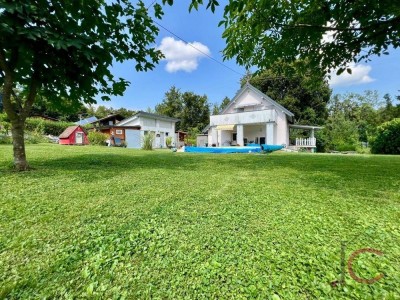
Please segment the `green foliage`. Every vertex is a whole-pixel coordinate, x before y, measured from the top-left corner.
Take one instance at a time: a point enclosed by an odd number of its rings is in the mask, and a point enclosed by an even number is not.
[[[28,118],[26,121],[26,130],[33,132],[35,131],[47,135],[51,135],[58,136],[69,126],[73,125],[72,123],[68,122],[60,122],[62,121],[57,122],[45,120],[38,118]]]
[[[265,156],[240,154],[224,155],[177,153],[160,150],[153,151],[100,147],[71,147],[49,144],[27,145],[27,152],[36,171],[19,174],[8,170],[12,146],[0,146],[0,263],[0,298],[7,299],[160,299],[396,299],[399,290],[400,234],[398,223],[398,171],[400,167],[400,157],[375,155],[355,156],[297,153],[275,153]],[[331,287],[330,282],[340,279],[340,243],[347,239],[346,259],[357,249],[369,247],[383,251],[383,256],[360,256],[354,264],[356,273],[367,278],[382,272],[386,277],[372,285],[358,284],[345,272],[346,286]]]
[[[109,137],[108,135],[101,132],[90,131],[87,136],[90,144],[93,145],[105,145],[107,139],[109,139]]]
[[[195,94],[191,92],[184,92],[182,96],[183,109],[181,115],[181,121],[180,126],[181,130],[187,131],[195,129],[199,130],[199,131],[209,124],[209,119],[210,113],[208,101],[206,95],[201,96]]]
[[[170,136],[166,138],[166,143],[167,147],[173,146],[172,145],[172,139],[173,141],[172,136],[171,138]]]
[[[378,127],[377,134],[371,143],[371,152],[378,154],[400,154],[400,118],[397,118],[385,123]]]
[[[217,115],[222,112],[225,108],[226,107],[227,107],[230,102],[231,101],[229,97],[225,97],[220,104],[216,103],[213,104],[212,111],[212,115]]]
[[[8,135],[10,130],[11,126],[10,122],[7,116],[3,113],[4,114],[0,114],[0,133],[2,133],[6,135]]]
[[[96,107],[91,105],[87,108],[87,114],[91,116],[95,116],[100,119],[114,114],[119,114],[126,118],[130,117],[135,114],[135,111],[123,108],[115,109],[111,107],[107,107],[102,105]]]
[[[180,118],[183,108],[182,98],[182,94],[179,89],[174,86],[172,86],[165,94],[162,103],[156,105],[155,108],[155,113],[175,118]],[[179,128],[179,122],[176,129],[178,130]]]
[[[262,71],[251,77],[249,82],[258,89],[279,103],[290,111],[294,113],[294,122],[297,123],[313,125],[322,125],[327,117],[327,104],[330,98],[331,91],[325,77],[325,73],[319,68],[311,68],[307,61],[300,61],[290,64],[277,61],[268,69]],[[248,77],[242,78],[242,85],[246,84]]]
[[[142,149],[145,150],[153,150],[154,134],[152,133],[148,133],[144,135],[142,139]]]
[[[154,4],[154,10],[149,10],[146,4],[140,0],[133,4],[130,0],[91,1],[52,1],[48,0],[28,1],[7,1],[1,0],[0,5],[0,84],[3,88],[2,98],[5,111],[10,119],[15,131],[19,131],[13,137],[20,146],[14,148],[14,160],[16,169],[23,171],[29,169],[25,156],[24,142],[22,138],[26,120],[39,96],[47,100],[56,108],[62,108],[65,101],[69,102],[67,107],[78,107],[85,103],[96,103],[96,98],[99,94],[102,100],[110,100],[111,95],[122,95],[130,83],[124,79],[115,77],[111,71],[113,64],[133,60],[136,71],[152,70],[162,57],[162,53],[155,47],[155,37],[159,30],[153,21],[153,17],[160,19],[163,13],[160,4]],[[21,93],[15,93],[16,87],[21,87]]]
[[[329,118],[322,131],[325,138],[326,143],[325,147],[330,150],[345,151],[353,151],[356,147],[359,142],[359,138],[358,129],[356,123],[345,119],[343,115],[338,114],[330,117]]]
[[[34,132],[25,132],[24,139],[26,144],[32,144],[47,143],[50,141],[46,139],[41,132],[37,131],[32,131]]]
[[[12,144],[12,138],[10,136],[6,135],[4,135],[0,134],[0,144]]]
[[[155,43],[155,35],[159,32],[153,21],[146,6],[141,0],[135,5],[126,0],[120,1],[64,2],[62,6],[55,2],[46,0],[36,1],[26,1],[15,3],[2,1],[0,7],[3,11],[0,16],[1,47],[4,52],[3,63],[1,69],[7,73],[14,74],[14,82],[20,86],[30,88],[32,83],[32,77],[41,84],[40,94],[56,104],[61,98],[77,102],[96,103],[95,97],[99,92],[103,94],[102,100],[110,99],[107,95],[121,95],[129,82],[113,76],[110,68],[115,60],[121,62],[134,59],[136,71],[145,71],[154,68],[154,63],[158,62],[161,57],[161,52],[149,46]],[[156,11],[154,16],[161,18],[161,11]],[[23,57],[15,55],[19,53],[24,53]],[[1,76],[0,83],[6,78]]]
[[[159,114],[180,119],[180,121],[176,125],[176,130],[188,131],[194,129],[201,130],[209,123],[210,109],[206,95],[201,96],[190,92],[182,92],[173,85],[166,93],[162,103],[156,105],[155,110],[157,114]]]
[[[260,69],[269,69],[275,62],[283,59],[287,62],[293,62],[299,59],[307,59],[312,67],[320,67],[324,70],[331,70],[338,68],[338,75],[344,71],[351,73],[350,64],[356,62],[367,60],[374,55],[388,54],[391,47],[396,48],[400,46],[400,42],[398,36],[400,12],[400,5],[398,1],[385,0],[381,2],[371,1],[364,2],[335,0],[327,2],[322,0],[312,1],[294,0],[290,1],[272,0],[267,2],[238,0],[229,2],[225,5],[223,19],[219,24],[225,28],[223,35],[226,41],[226,46],[223,52],[225,59],[235,58],[238,64],[248,67],[256,66]],[[198,4],[204,2],[197,0]]]
[[[79,120],[79,114],[87,114],[87,109],[82,103],[63,98],[56,102],[51,101],[43,97],[37,96],[30,112],[30,116],[44,116],[54,118],[62,121],[73,122]]]

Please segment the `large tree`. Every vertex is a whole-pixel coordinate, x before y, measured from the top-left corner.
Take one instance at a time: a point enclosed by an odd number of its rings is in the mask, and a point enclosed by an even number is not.
[[[327,104],[330,98],[331,92],[323,71],[319,68],[311,68],[306,61],[297,61],[294,63],[286,63],[279,61],[273,64],[269,69],[259,72],[248,79],[248,75],[242,81],[242,86],[248,80],[251,84],[295,114],[295,123],[315,125],[323,125],[327,116]]]
[[[223,19],[219,24],[225,28],[223,35],[227,44],[223,52],[225,57],[229,59],[235,57],[239,65],[256,66],[260,69],[267,68],[277,60],[292,62],[298,59],[309,59],[310,64],[321,67],[326,70],[340,67],[339,72],[348,68],[350,63],[367,60],[373,55],[387,54],[390,47],[396,48],[400,46],[400,2],[391,0],[356,0],[352,1],[338,0],[327,1],[322,0],[229,0],[225,6]],[[212,8],[219,3],[215,0],[208,0],[208,6]],[[202,4],[204,0],[195,0],[191,7],[197,8],[198,4]]]
[[[25,153],[24,138],[24,128],[25,122],[38,94],[50,100],[55,105],[64,99],[70,99],[75,102],[94,103],[96,95],[101,95],[103,100],[108,100],[110,95],[122,95],[129,82],[121,78],[115,78],[110,70],[113,63],[133,60],[136,71],[151,70],[163,55],[153,47],[158,29],[154,24],[144,3],[140,0],[135,5],[129,0],[100,0],[94,1],[24,0],[18,1],[0,0],[0,85],[3,89],[3,105],[12,125],[14,163],[17,170],[26,170],[28,166]],[[159,19],[162,15],[161,5],[154,4],[154,15]],[[23,91],[19,94],[15,94],[16,87]]]
[[[179,118],[182,111],[183,106],[182,99],[182,94],[179,89],[174,86],[173,86],[165,93],[164,98],[162,103],[156,105],[155,109],[156,113],[163,115],[165,115],[171,117]]]
[[[210,110],[207,97],[206,95],[201,96],[193,93],[194,92],[184,92],[182,96],[183,109],[181,115],[181,122],[180,126],[182,130],[189,131],[195,129],[200,132],[203,128],[209,124]]]

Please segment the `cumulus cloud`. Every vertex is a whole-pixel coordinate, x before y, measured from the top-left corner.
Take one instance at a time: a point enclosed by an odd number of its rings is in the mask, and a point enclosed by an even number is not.
[[[181,70],[187,72],[191,72],[197,69],[199,61],[202,57],[206,56],[211,54],[208,47],[198,42],[195,42],[188,44],[170,37],[166,37],[162,39],[161,44],[158,48],[164,55],[167,62],[166,67],[166,71],[170,73],[176,72]]]
[[[369,83],[374,81],[375,79],[371,78],[369,74],[372,69],[371,66],[364,65],[360,64],[356,65],[351,63],[350,67],[352,70],[352,74],[348,74],[345,70],[341,75],[336,75],[336,70],[332,72],[331,78],[329,82],[331,86],[347,86],[363,84]]]

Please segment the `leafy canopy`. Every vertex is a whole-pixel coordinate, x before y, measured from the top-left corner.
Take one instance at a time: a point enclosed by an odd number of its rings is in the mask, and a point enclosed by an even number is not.
[[[294,119],[295,123],[315,125],[323,125],[327,116],[327,104],[330,98],[331,92],[323,71],[319,68],[311,68],[307,61],[302,61],[298,60],[294,63],[287,63],[280,61],[275,62],[269,69],[263,70],[252,76],[249,80],[251,84],[295,114]],[[246,76],[241,82],[243,86],[248,78]]]
[[[75,1],[35,0],[12,1],[0,0],[0,86],[4,83],[5,76],[10,75],[14,84],[27,88],[30,93],[35,82],[39,92],[47,98],[57,102],[64,98],[91,103],[95,103],[95,97],[99,92],[104,100],[108,100],[110,95],[122,95],[129,82],[121,78],[115,78],[109,69],[114,63],[134,59],[136,71],[144,71],[152,69],[162,56],[160,52],[148,46],[154,43],[158,29],[153,22],[144,3],[140,0],[134,5],[128,0],[102,1]],[[154,9],[156,18],[162,16],[161,6],[156,4]]]
[[[314,66],[322,66],[325,71],[339,67],[338,73],[342,72],[353,62],[368,60],[373,55],[388,54],[389,47],[397,48],[400,44],[400,2],[391,0],[360,0],[352,1],[334,0],[330,1],[316,0],[229,0],[224,9],[224,17],[220,24],[226,28],[223,34],[227,44],[223,52],[226,59],[236,58],[238,64],[246,66],[256,66],[260,69],[267,68],[279,58],[291,63],[297,59],[309,59]],[[214,0],[208,0],[208,7],[214,9],[218,2]],[[191,7],[197,9],[198,4],[202,4],[203,0],[195,0]]]

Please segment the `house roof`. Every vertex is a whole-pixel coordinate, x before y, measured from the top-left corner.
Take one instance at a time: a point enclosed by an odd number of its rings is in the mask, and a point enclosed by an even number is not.
[[[59,137],[60,138],[67,138],[78,128],[82,126],[76,125],[73,126],[70,126],[65,129],[61,134]]]
[[[250,90],[256,93],[259,97],[268,101],[273,105],[278,108],[282,110],[282,112],[283,112],[290,117],[294,117],[294,114],[281,105],[259,90],[253,86],[249,83],[246,83],[237,93],[233,99],[231,101],[224,109],[220,114],[224,114],[235,102],[245,91],[249,89]]]
[[[125,119],[119,122],[116,126],[122,126],[127,123],[139,117],[146,117],[156,119],[169,121],[176,122],[180,121],[179,119],[161,115],[139,111],[131,117]]]
[[[95,120],[88,123],[88,124],[104,121],[106,121],[110,119],[116,119],[123,120],[126,118],[120,114],[111,114],[113,115],[109,115],[105,117],[98,119]]]
[[[74,124],[79,125],[84,125],[95,122],[96,120],[97,122],[97,118],[94,116],[84,119],[81,120],[74,123]]]

